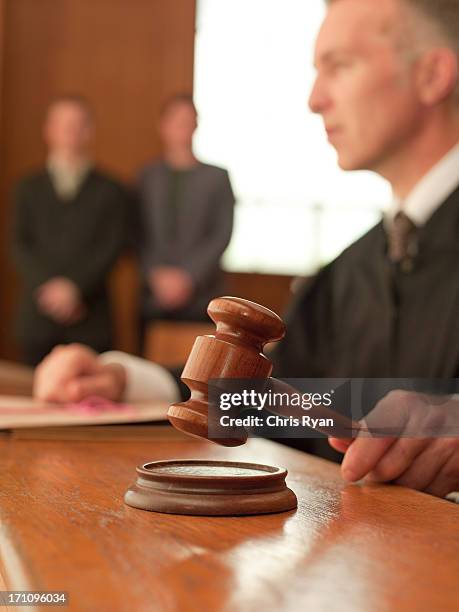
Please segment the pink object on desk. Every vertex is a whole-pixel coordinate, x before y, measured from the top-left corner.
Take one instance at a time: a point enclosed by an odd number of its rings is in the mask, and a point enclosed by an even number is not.
[[[66,403],[64,407],[67,410],[82,412],[88,414],[97,414],[109,411],[117,411],[126,410],[130,408],[127,404],[119,403],[97,396],[91,396],[75,403]]]

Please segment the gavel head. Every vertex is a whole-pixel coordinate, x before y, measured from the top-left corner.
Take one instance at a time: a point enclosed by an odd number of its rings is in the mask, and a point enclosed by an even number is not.
[[[285,334],[285,326],[280,317],[270,310],[253,302],[235,297],[221,297],[211,301],[208,307],[208,314],[217,326],[215,335],[200,336],[196,339],[180,379],[190,388],[191,396],[188,401],[172,405],[168,412],[168,418],[173,426],[189,435],[208,438],[208,400],[209,381],[213,379],[267,379],[271,375],[272,365],[268,358],[263,354],[263,347],[268,343],[280,340]],[[244,443],[248,437],[245,433],[235,437],[222,438],[214,441],[226,446],[236,446]]]

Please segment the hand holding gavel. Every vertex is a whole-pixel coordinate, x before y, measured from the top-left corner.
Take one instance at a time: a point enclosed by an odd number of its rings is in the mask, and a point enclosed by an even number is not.
[[[212,336],[200,336],[196,340],[182,374],[182,380],[191,389],[191,396],[188,401],[172,405],[168,413],[169,421],[177,428],[192,436],[209,438],[209,381],[216,379],[266,379],[266,388],[274,392],[291,395],[299,393],[296,389],[284,382],[270,377],[273,365],[263,353],[263,349],[266,344],[281,340],[285,334],[285,325],[278,315],[266,308],[248,300],[232,297],[222,297],[211,301],[208,308],[209,315],[216,324],[216,333]],[[346,431],[350,435],[360,427],[349,419],[323,406],[317,406],[307,412],[316,419],[332,419],[339,427],[341,431]],[[231,436],[212,440],[226,446],[237,446],[245,443],[248,436],[244,428],[231,429]],[[272,411],[283,416],[291,416],[305,414],[303,409],[284,406],[275,407]],[[320,432],[330,435],[336,431],[321,427]]]

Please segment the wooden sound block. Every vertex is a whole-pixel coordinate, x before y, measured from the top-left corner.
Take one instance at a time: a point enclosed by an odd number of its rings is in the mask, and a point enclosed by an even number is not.
[[[287,470],[259,464],[223,461],[199,460],[173,460],[147,463],[137,468],[137,481],[125,494],[125,503],[133,507],[151,511],[174,514],[217,516],[246,515],[275,513],[291,510],[297,507],[297,497],[286,485]]]

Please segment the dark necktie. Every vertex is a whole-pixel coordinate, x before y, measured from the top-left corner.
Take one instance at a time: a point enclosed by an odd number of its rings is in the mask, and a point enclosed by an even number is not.
[[[404,212],[398,212],[390,226],[388,233],[388,252],[390,261],[400,265],[403,272],[410,272],[413,267],[413,260],[417,253],[417,229],[415,225]]]

